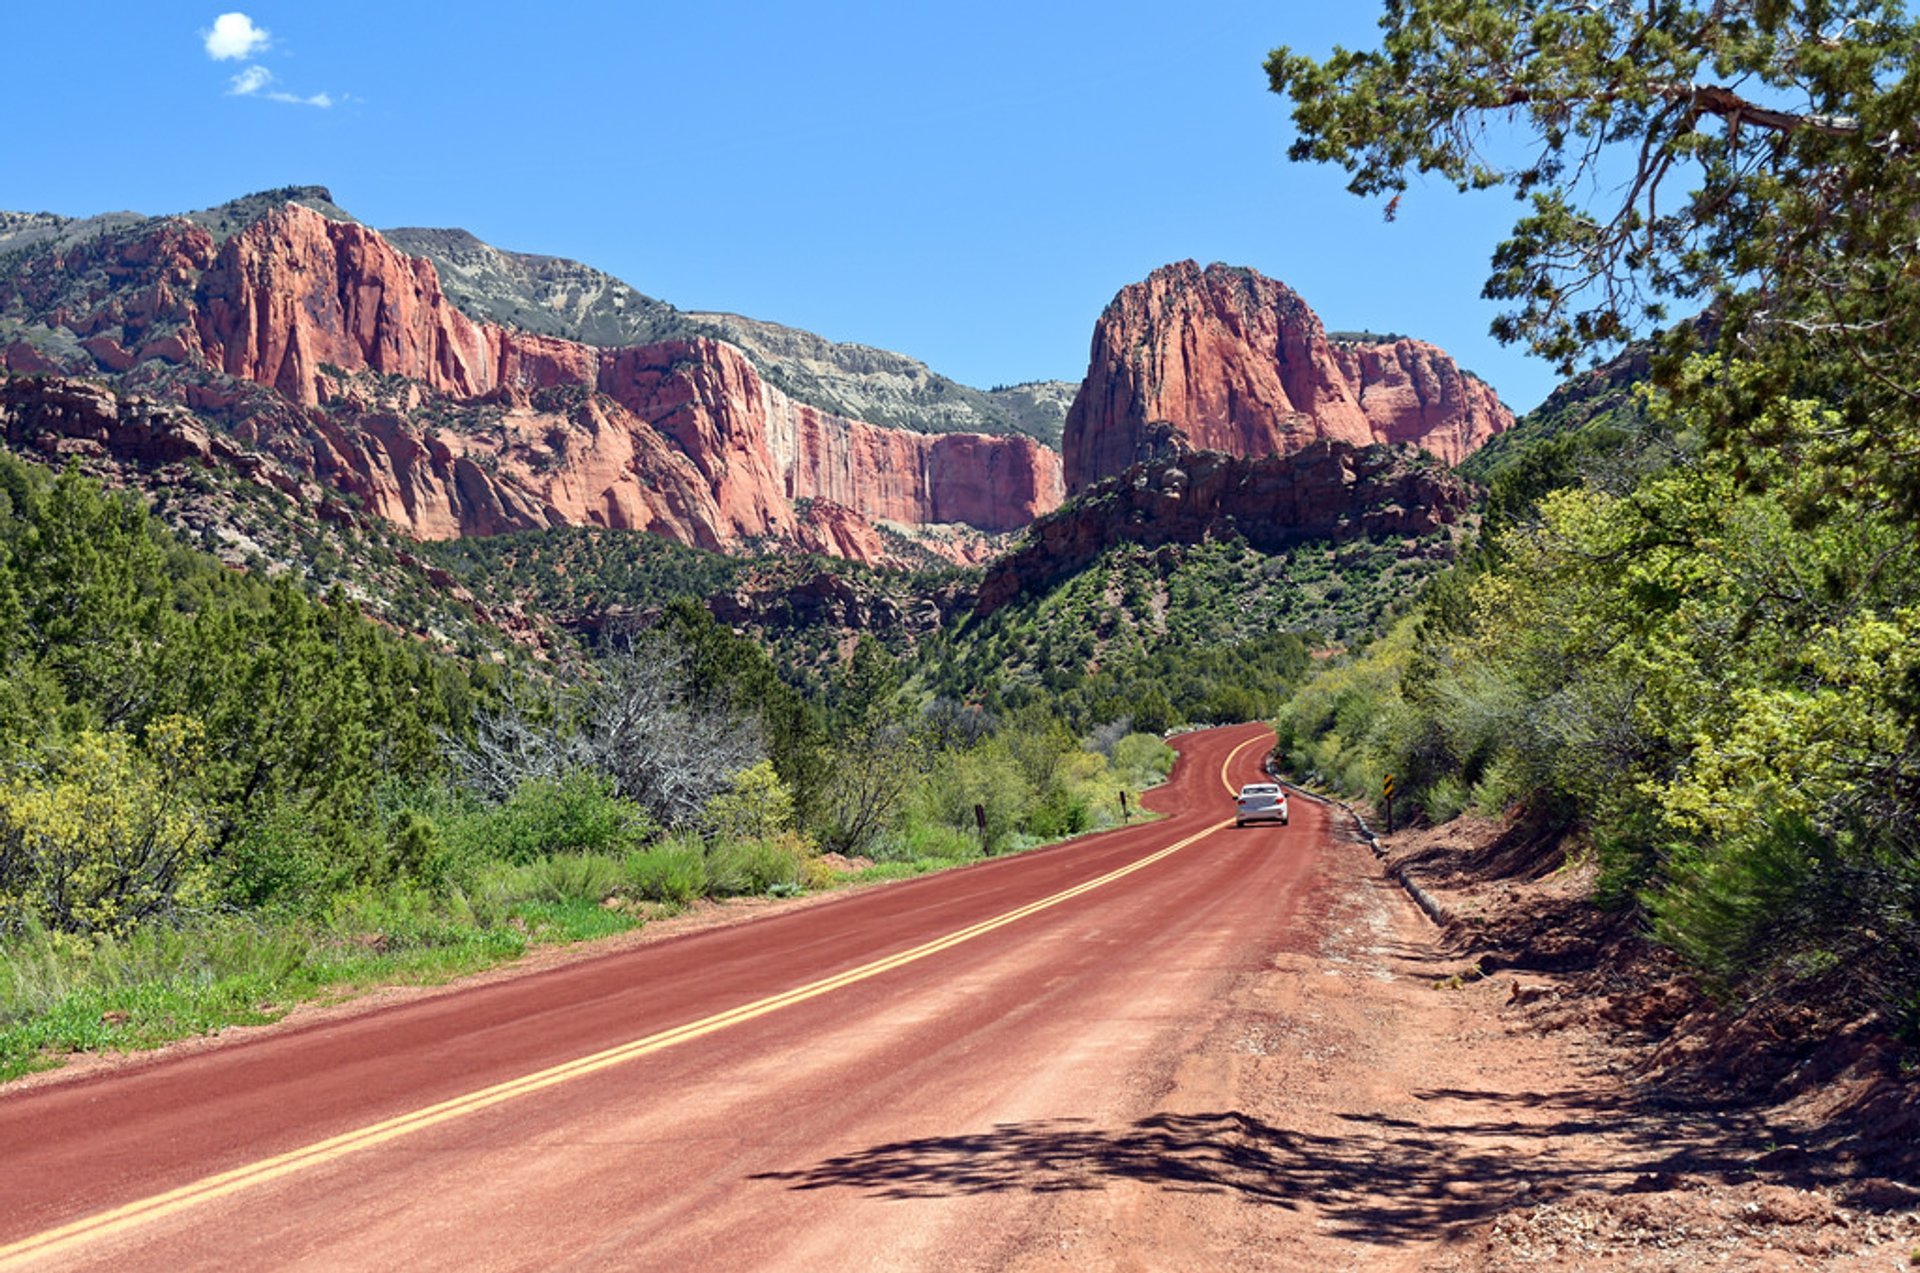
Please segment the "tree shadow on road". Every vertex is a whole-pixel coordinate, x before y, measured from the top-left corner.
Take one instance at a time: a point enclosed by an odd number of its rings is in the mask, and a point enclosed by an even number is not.
[[[1590,1187],[1618,1191],[1680,1172],[1745,1176],[1773,1133],[1764,1123],[1695,1116],[1632,1101],[1614,1103],[1576,1092],[1514,1096],[1451,1091],[1425,1094],[1454,1102],[1512,1104],[1511,1114],[1420,1123],[1376,1115],[1344,1115],[1347,1128],[1335,1135],[1286,1130],[1241,1113],[1158,1114],[1114,1130],[1071,1119],[1001,1124],[980,1133],[896,1142],[825,1160],[809,1168],[760,1174],[756,1179],[786,1181],[795,1189],[855,1188],[889,1199],[1097,1190],[1124,1179],[1172,1190],[1233,1194],[1250,1205],[1316,1209],[1332,1234],[1373,1243],[1430,1240],[1438,1229],[1479,1221],[1512,1203]],[[1612,1142],[1608,1152],[1562,1152],[1571,1139],[1599,1135]],[[1544,1121],[1522,1115],[1519,1106],[1555,1111]]]

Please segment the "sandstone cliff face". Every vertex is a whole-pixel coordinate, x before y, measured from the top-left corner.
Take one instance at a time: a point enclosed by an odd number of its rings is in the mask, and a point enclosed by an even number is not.
[[[1409,442],[1454,463],[1513,421],[1491,389],[1461,372],[1441,351],[1417,341],[1335,347],[1312,309],[1291,289],[1251,271],[1188,261],[1165,267],[1117,294],[1096,325],[1088,373],[1068,415],[1063,443],[1066,486],[1074,494],[1142,459],[1150,424],[1166,420],[1184,432],[1194,447],[1240,456],[1285,455],[1322,440],[1362,447],[1377,442]]]
[[[1334,346],[1335,356],[1349,384],[1357,387],[1359,405],[1371,424],[1377,441],[1416,446],[1455,466],[1513,424],[1513,416],[1488,384],[1462,371],[1444,352],[1425,342],[1404,338],[1379,344],[1342,343]]]
[[[994,562],[982,584],[976,610],[984,617],[1024,593],[1036,592],[1088,566],[1109,548],[1124,542],[1149,548],[1237,534],[1259,551],[1279,551],[1310,538],[1339,542],[1363,536],[1417,538],[1459,523],[1471,508],[1471,490],[1463,480],[1436,465],[1411,463],[1408,453],[1383,446],[1359,448],[1337,440],[1318,440],[1291,454],[1239,457],[1216,451],[1188,451],[1168,443],[1164,433],[1155,442],[1157,455],[1101,481],[1066,506],[1037,521],[1014,552]]]
[[[890,552],[877,522],[909,529],[954,521],[988,534],[1017,529],[1061,500],[1059,457],[1028,438],[922,434],[878,427],[797,404],[765,381],[738,347],[705,337],[609,350],[472,320],[447,300],[432,262],[401,253],[374,230],[288,202],[221,241],[205,226],[176,218],[42,252],[0,282],[0,310],[34,316],[56,340],[11,343],[0,359],[17,371],[105,371],[221,419],[241,439],[322,483],[352,494],[414,535],[433,538],[580,523],[652,531],[698,547],[734,551],[772,540],[873,562]],[[942,536],[933,551],[964,561],[985,555],[984,539]],[[820,500],[832,510],[801,519],[795,502]],[[63,340],[89,365],[75,367],[57,355]],[[174,371],[223,372],[228,381]]]

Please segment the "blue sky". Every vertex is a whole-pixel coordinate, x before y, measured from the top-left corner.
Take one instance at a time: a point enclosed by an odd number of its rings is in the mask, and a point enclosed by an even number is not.
[[[725,309],[910,354],[970,385],[1082,376],[1093,322],[1116,290],[1183,257],[1250,266],[1293,285],[1332,327],[1399,331],[1434,341],[1491,382],[1517,411],[1535,406],[1556,381],[1549,367],[1487,336],[1493,307],[1478,298],[1490,251],[1514,217],[1511,198],[1416,186],[1389,225],[1377,205],[1346,196],[1339,171],[1287,163],[1286,105],[1267,91],[1261,61],[1276,43],[1315,52],[1374,40],[1375,6],[1199,0],[1164,3],[772,3],[376,4],[347,0],[198,5],[71,0],[11,6],[4,25],[15,121],[0,170],[0,208],[82,215],[111,210],[176,213],[285,184],[325,184],[348,211],[376,226],[461,226],[502,248],[575,257],[685,309]]]

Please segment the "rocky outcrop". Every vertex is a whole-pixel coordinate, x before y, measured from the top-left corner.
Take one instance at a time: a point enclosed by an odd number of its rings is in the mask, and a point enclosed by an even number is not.
[[[1488,386],[1462,372],[1438,349],[1413,340],[1335,346],[1306,302],[1284,285],[1250,270],[1188,261],[1162,268],[1116,295],[1097,323],[1087,375],[1069,412],[1062,446],[1068,492],[1077,492],[1140,461],[1150,425],[1164,420],[1184,431],[1194,447],[1240,456],[1286,455],[1323,440],[1359,447],[1381,442],[1410,443],[1454,464],[1513,421]]]
[[[213,448],[205,426],[188,411],[152,402],[122,399],[103,386],[56,378],[8,378],[0,378],[0,434],[10,449],[49,456],[99,455],[150,468],[183,460],[203,460],[212,457]]]
[[[827,628],[881,635],[923,636],[944,626],[973,600],[970,593],[951,585],[924,592],[900,593],[879,589],[872,581],[820,570],[800,580],[780,578],[744,581],[739,587],[706,598],[707,609],[724,625],[779,632],[806,631]]]
[[[649,530],[698,547],[734,551],[776,541],[874,562],[890,554],[881,524],[907,529],[958,522],[988,535],[1011,531],[1058,504],[1063,492],[1058,456],[1028,438],[916,433],[876,426],[796,402],[766,380],[741,348],[707,336],[610,349],[471,319],[446,297],[432,262],[400,252],[374,229],[287,201],[220,236],[200,221],[176,217],[22,253],[0,284],[0,313],[38,323],[39,341],[13,340],[5,354],[11,368],[104,372],[207,413],[277,461],[349,494],[416,536],[434,538],[573,524]],[[835,511],[804,521],[795,515],[797,501],[823,501]]]
[[[1455,466],[1513,424],[1513,415],[1487,383],[1461,370],[1445,352],[1423,341],[1401,338],[1379,343],[1341,342],[1334,345],[1334,354],[1350,386],[1355,386],[1360,406],[1380,443],[1413,445]]]
[[[1155,437],[1158,455],[1101,481],[1031,527],[1016,550],[994,563],[981,586],[976,613],[985,616],[1023,594],[1035,593],[1087,567],[1110,548],[1122,543],[1148,547],[1236,536],[1262,552],[1280,551],[1307,540],[1345,541],[1360,537],[1418,538],[1459,523],[1471,507],[1471,490],[1463,480],[1430,460],[1421,462],[1410,449],[1317,440],[1290,454],[1241,457],[1217,451],[1185,451],[1163,425]]]

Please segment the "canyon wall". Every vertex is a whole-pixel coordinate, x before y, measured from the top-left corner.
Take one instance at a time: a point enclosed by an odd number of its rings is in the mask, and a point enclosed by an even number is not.
[[[446,537],[578,523],[646,530],[702,547],[736,551],[766,539],[873,561],[886,555],[880,522],[909,528],[954,522],[989,535],[1017,529],[1062,499],[1059,456],[1028,438],[921,434],[842,418],[786,398],[736,346],[704,337],[610,350],[470,319],[447,299],[431,262],[404,254],[371,229],[288,202],[221,241],[207,227],[175,217],[36,255],[13,270],[0,300],[76,338],[92,366],[74,367],[21,340],[0,351],[0,362],[18,371],[95,371],[126,377],[130,390],[170,398],[213,416],[280,462],[346,492],[419,537]],[[940,538],[941,555],[975,560],[991,549],[983,536]],[[169,375],[165,368],[199,369],[224,376]]]

